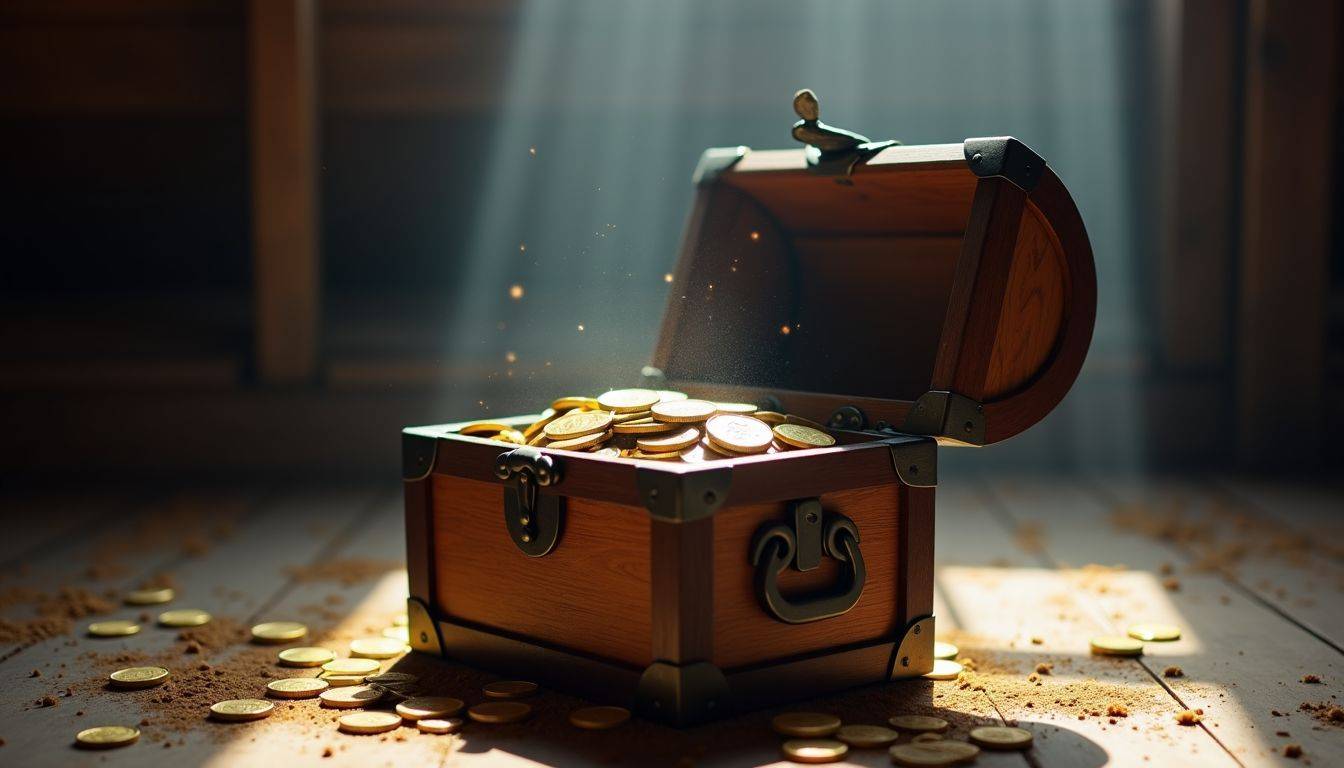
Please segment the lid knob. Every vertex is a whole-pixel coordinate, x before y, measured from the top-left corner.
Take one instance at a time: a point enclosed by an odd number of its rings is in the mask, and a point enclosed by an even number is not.
[[[846,152],[870,141],[867,137],[853,132],[827,125],[819,120],[820,109],[817,97],[811,89],[801,89],[795,93],[793,100],[794,111],[802,119],[792,127],[792,134],[795,139],[811,146],[823,153]]]

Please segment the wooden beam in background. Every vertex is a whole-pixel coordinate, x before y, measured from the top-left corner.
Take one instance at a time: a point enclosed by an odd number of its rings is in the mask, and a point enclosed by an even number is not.
[[[311,379],[316,369],[320,311],[320,281],[318,244],[315,11],[315,0],[248,0],[249,120],[254,256],[256,368],[263,381],[276,383]]]

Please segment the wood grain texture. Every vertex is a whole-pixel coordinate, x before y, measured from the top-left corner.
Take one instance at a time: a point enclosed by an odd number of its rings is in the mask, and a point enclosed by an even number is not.
[[[1005,290],[997,334],[994,340],[985,379],[985,397],[992,402],[1027,386],[1055,352],[1067,310],[1068,282],[1058,241],[1037,209],[1029,205],[1024,209]]]
[[[904,556],[898,564],[899,584],[897,611],[906,623],[933,613],[935,532],[935,488],[920,488],[901,485],[899,492],[900,525],[899,534]]]
[[[710,660],[713,641],[712,609],[714,573],[705,565],[713,560],[713,519],[706,518],[691,523],[676,523],[660,520],[651,521],[651,544],[652,654],[655,659],[680,664]]]
[[[503,522],[503,485],[434,474],[432,490],[434,515],[437,607],[449,619],[501,631],[630,666],[644,667],[653,660],[651,645],[650,517],[645,509],[578,498],[568,498],[561,538],[554,552],[542,558],[529,558],[519,551],[510,538]]]

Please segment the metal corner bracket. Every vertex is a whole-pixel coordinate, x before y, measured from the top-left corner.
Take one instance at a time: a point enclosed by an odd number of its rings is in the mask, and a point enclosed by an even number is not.
[[[889,676],[891,680],[919,677],[933,670],[934,658],[935,618],[931,615],[914,620],[908,625],[902,638],[893,655]]]
[[[639,467],[636,471],[636,484],[641,501],[653,517],[675,523],[692,522],[712,515],[726,500],[731,482],[732,467],[707,468],[684,473],[670,472],[655,468]]]
[[[750,148],[745,146],[719,147],[706,149],[702,154],[693,173],[692,180],[693,185],[700,186],[711,184],[723,173],[729,170],[738,162],[750,152]]]
[[[926,435],[977,446],[986,444],[986,421],[983,405],[969,398],[947,391],[928,391],[913,403],[904,423],[898,431],[909,434]]]
[[[900,480],[907,486],[920,487],[935,487],[938,481],[937,462],[937,442],[930,437],[905,435],[887,440],[893,466]]]
[[[635,708],[643,716],[655,721],[681,726],[692,725],[723,717],[731,708],[730,692],[726,677],[719,668],[708,662],[698,662],[685,665],[676,665],[657,660],[644,670],[638,681],[635,697]]]
[[[1002,177],[1030,194],[1037,186],[1046,166],[1046,161],[1018,139],[1007,137],[968,138],[963,143],[964,156],[971,171],[979,177]]]
[[[444,655],[444,644],[440,635],[438,625],[433,619],[425,603],[419,598],[412,596],[407,599],[408,632],[411,648],[416,651],[440,656]]]
[[[402,431],[402,475],[404,481],[415,481],[423,479],[431,473],[434,465],[437,453],[438,441],[436,437],[407,429]]]

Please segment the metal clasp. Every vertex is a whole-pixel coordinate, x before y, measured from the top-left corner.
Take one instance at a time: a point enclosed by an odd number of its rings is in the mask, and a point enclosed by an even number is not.
[[[505,481],[504,512],[506,527],[516,546],[525,554],[531,557],[545,556],[553,550],[561,533],[565,500],[563,496],[539,493],[539,487],[555,485],[561,480],[560,466],[555,458],[530,447],[521,447],[502,454],[497,458],[495,475]]]
[[[866,569],[860,549],[858,528],[850,518],[839,514],[825,515],[818,498],[798,500],[791,505],[793,516],[792,525],[780,523],[764,527],[754,536],[749,559],[756,570],[756,593],[761,606],[777,620],[792,624],[811,622],[844,614],[856,604],[864,588]],[[801,572],[818,568],[824,555],[840,560],[844,567],[840,582],[834,590],[796,602],[784,597],[779,588],[778,578],[790,565]]]

